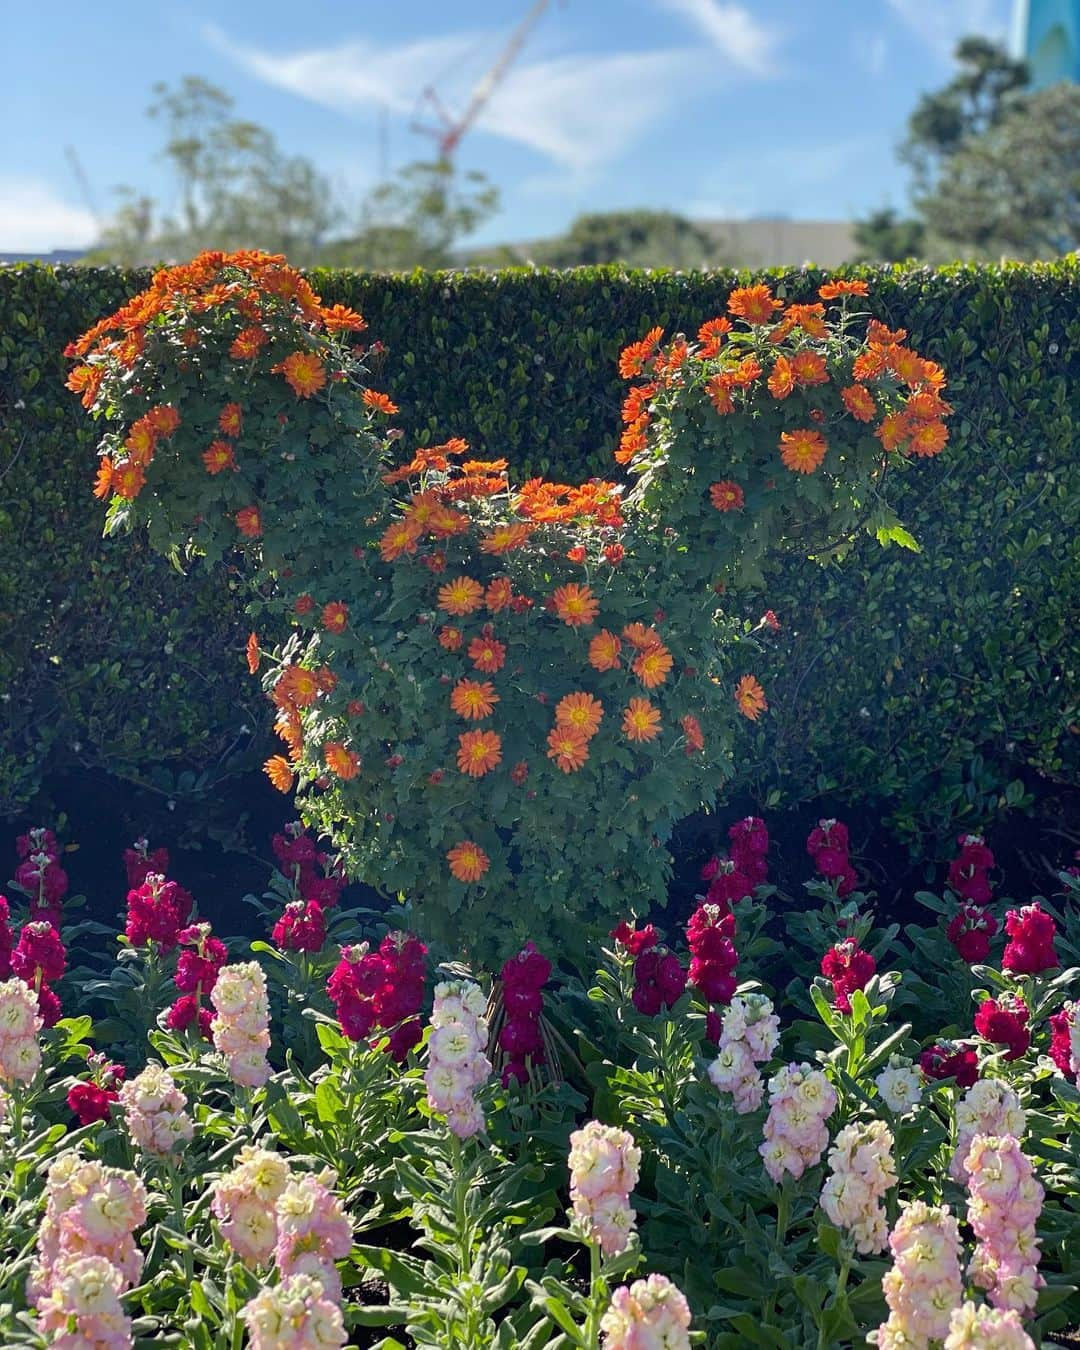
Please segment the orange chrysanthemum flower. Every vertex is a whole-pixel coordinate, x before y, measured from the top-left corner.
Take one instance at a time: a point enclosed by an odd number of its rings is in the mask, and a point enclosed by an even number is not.
[[[619,444],[614,456],[617,463],[625,465],[647,449],[648,441],[647,435],[650,419],[647,413],[643,413],[626,427],[621,434]]]
[[[244,329],[236,336],[231,345],[229,351],[230,357],[237,360],[249,360],[255,358],[262,347],[270,340],[265,330],[259,327],[252,326]]]
[[[257,635],[253,630],[249,635],[246,645],[246,656],[249,673],[253,675],[257,674],[259,666],[259,648]]]
[[[838,280],[821,285],[817,294],[824,300],[830,300],[838,298],[843,295],[851,295],[864,296],[868,295],[868,282],[861,280]]]
[[[624,423],[633,423],[648,411],[648,405],[656,393],[659,387],[658,382],[654,381],[632,388],[627,395],[621,408],[621,416]]]
[[[664,682],[673,665],[672,655],[662,643],[656,643],[641,652],[633,662],[631,667],[635,675],[646,688],[653,689]]]
[[[502,576],[493,579],[488,585],[485,592],[485,604],[490,613],[496,614],[509,607],[513,600],[512,583],[508,577]]]
[[[572,627],[587,626],[593,622],[599,610],[599,603],[588,586],[571,583],[557,588],[553,594],[552,601],[555,612],[563,622]]]
[[[154,435],[163,438],[167,438],[174,434],[180,424],[181,419],[175,408],[170,405],[159,405],[150,410],[144,417]]]
[[[948,441],[949,435],[948,429],[942,421],[916,423],[911,437],[909,449],[911,454],[920,457],[933,457],[943,450]]]
[[[264,772],[273,786],[280,792],[285,793],[291,789],[294,781],[294,774],[287,759],[281,755],[274,755],[266,760],[263,767]]]
[[[234,449],[230,443],[222,439],[213,440],[208,449],[200,456],[209,475],[216,475],[227,469],[238,470],[235,460]]]
[[[924,389],[912,394],[906,403],[905,412],[911,418],[921,421],[933,421],[940,420],[949,415],[953,410],[951,406],[943,400],[938,392],[932,389]]]
[[[324,307],[320,309],[319,316],[326,329],[331,332],[351,331],[360,332],[367,328],[366,322],[360,314],[344,305],[338,303],[330,307]]]
[[[416,553],[420,532],[420,526],[410,518],[393,522],[384,532],[380,540],[380,554],[384,562],[392,562],[404,554],[412,554]]]
[[[311,706],[320,691],[318,680],[315,673],[303,667],[294,665],[286,667],[274,687],[273,700],[278,707],[305,708]]]
[[[577,772],[589,758],[588,737],[575,727],[567,725],[557,726],[550,731],[547,740],[548,747],[547,755],[563,773]]]
[[[236,513],[235,520],[239,532],[246,537],[251,538],[258,537],[262,531],[262,525],[260,513],[257,506],[251,505],[240,510]]]
[[[810,304],[790,304],[785,311],[784,322],[792,327],[799,326],[809,337],[822,338],[828,334],[828,326],[824,319],[825,312],[824,305],[817,303]]]
[[[719,374],[710,378],[706,383],[706,393],[716,412],[722,415],[732,414],[735,408],[731,393],[732,386],[729,377],[725,374]]]
[[[102,499],[110,495],[112,488],[112,483],[114,471],[112,461],[107,457],[103,457],[99,463],[93,491],[95,498]]]
[[[586,692],[576,692],[565,695],[555,707],[555,727],[568,727],[580,732],[588,741],[597,731],[603,716],[603,706],[599,699]]]
[[[923,380],[923,360],[914,350],[895,343],[887,349],[886,360],[889,367],[902,381],[912,387],[918,386]]]
[[[631,698],[624,712],[622,726],[622,730],[627,739],[633,742],[650,742],[660,735],[661,713],[647,698]]]
[[[325,694],[331,694],[337,686],[338,682],[338,677],[329,666],[322,666],[315,673],[317,683],[321,692]]]
[[[605,629],[590,640],[588,659],[591,666],[598,671],[603,672],[618,669],[621,664],[619,657],[622,645],[619,636]]]
[[[145,484],[145,472],[142,466],[130,460],[114,467],[111,482],[113,492],[127,500],[133,500],[139,493]]]
[[[482,552],[494,555],[502,555],[520,547],[529,537],[535,528],[531,523],[515,522],[497,527],[491,534],[481,537],[480,548]]]
[[[705,742],[699,721],[695,716],[688,714],[679,719],[686,741],[685,751],[688,755],[703,750]]]
[[[712,484],[709,490],[711,503],[716,510],[725,513],[730,511],[742,509],[745,503],[744,491],[740,485],[731,480],[724,480]]]
[[[879,439],[885,451],[892,451],[897,449],[911,437],[911,428],[908,418],[902,412],[890,412],[882,420],[874,434]]]
[[[792,372],[797,383],[804,387],[819,385],[827,383],[829,378],[826,368],[824,357],[817,353],[806,349],[798,351],[792,360]]]
[[[483,604],[484,596],[484,586],[469,576],[460,576],[440,587],[438,593],[438,606],[453,616],[463,616],[473,612]]]
[[[774,298],[769,287],[763,284],[734,290],[729,298],[728,311],[750,324],[758,325],[770,322],[776,311],[783,308],[782,302]]]
[[[218,422],[219,430],[225,435],[234,439],[239,437],[242,431],[243,415],[241,406],[237,403],[231,402],[226,404],[219,415]]]
[[[294,611],[297,615],[302,616],[309,613],[313,610],[315,603],[314,599],[309,593],[303,593],[296,600],[294,606]]]
[[[446,855],[451,873],[456,879],[466,884],[478,882],[490,868],[490,861],[486,853],[473,841],[462,841],[453,847]]]
[[[354,778],[359,774],[361,766],[361,758],[338,742],[330,742],[323,746],[323,755],[327,767],[339,780],[348,781]]]
[[[643,339],[629,345],[621,351],[618,368],[620,376],[625,379],[634,378],[641,373],[645,364],[654,354],[663,334],[663,327],[655,327],[648,332]]]
[[[626,553],[624,546],[620,543],[614,543],[604,547],[603,552],[604,559],[612,566],[617,566],[625,559]]]
[[[340,601],[331,601],[324,605],[321,615],[321,625],[325,631],[332,633],[339,634],[345,630],[348,622],[349,610],[347,605]]]
[[[623,636],[631,646],[640,652],[644,651],[657,644],[661,643],[660,633],[654,628],[638,622],[634,622],[625,626],[623,630]]]
[[[853,378],[857,381],[864,381],[873,379],[882,374],[886,367],[885,352],[877,348],[872,348],[856,357],[852,370]]]
[[[457,754],[458,769],[463,773],[473,777],[483,776],[495,768],[501,761],[501,737],[493,731],[474,731],[462,733],[459,737],[459,748]]]
[[[490,681],[480,682],[462,678],[455,686],[450,695],[450,704],[453,711],[463,718],[477,720],[487,717],[493,712],[494,706],[500,699]]]
[[[781,399],[787,398],[795,387],[795,377],[791,362],[785,355],[781,354],[777,358],[772,371],[767,382],[767,387],[774,398]]]
[[[443,648],[448,651],[457,651],[462,647],[463,635],[460,629],[450,626],[443,626],[438,635],[438,641]]]
[[[506,646],[493,638],[480,636],[473,639],[468,647],[468,656],[472,661],[475,668],[485,673],[496,673],[505,663]]]
[[[842,400],[849,414],[859,422],[869,422],[876,416],[877,407],[872,394],[865,386],[856,383],[842,390],[841,395]]]
[[[768,707],[763,688],[754,676],[747,674],[740,679],[736,687],[734,697],[740,712],[750,720],[756,720]]]
[[[394,404],[387,394],[369,389],[365,389],[362,396],[364,404],[375,411],[388,415],[393,415],[399,411],[398,405]]]
[[[150,424],[148,416],[143,416],[133,423],[124,442],[124,448],[129,459],[136,463],[146,465],[152,460],[157,440],[157,435]]]
[[[795,431],[782,433],[780,438],[782,463],[793,472],[808,474],[815,472],[824,460],[827,448],[826,440],[820,432],[807,429],[801,429]]]
[[[298,398],[310,398],[326,384],[326,372],[323,363],[315,353],[306,351],[298,351],[291,354],[272,370],[282,373]]]
[[[725,317],[718,317],[703,323],[698,331],[697,340],[701,345],[698,355],[702,359],[708,359],[716,357],[720,352],[724,336],[731,331],[732,323]]]

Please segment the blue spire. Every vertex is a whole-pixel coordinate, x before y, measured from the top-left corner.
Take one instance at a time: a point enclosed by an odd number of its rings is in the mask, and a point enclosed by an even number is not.
[[[1033,89],[1041,89],[1064,80],[1080,82],[1080,0],[1015,0],[1013,43],[1014,55],[1027,60],[1031,71]]]

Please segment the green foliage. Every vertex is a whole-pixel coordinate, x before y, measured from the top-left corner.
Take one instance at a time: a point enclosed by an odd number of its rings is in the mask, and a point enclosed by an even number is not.
[[[617,263],[632,267],[669,267],[698,268],[718,265],[722,251],[716,239],[695,223],[676,213],[641,209],[583,214],[574,220],[564,235],[544,240],[517,250],[541,265],[561,267]]]
[[[858,547],[842,567],[786,571],[760,597],[784,625],[771,642],[770,713],[737,766],[734,786],[789,802],[826,792],[881,801],[907,829],[970,827],[1006,804],[1005,785],[1025,772],[1075,781],[1078,743],[1076,614],[1080,473],[1073,449],[1080,396],[1068,380],[1070,355],[1080,340],[1077,263],[866,272],[877,312],[949,371],[955,449],[896,484],[895,506],[923,551]],[[0,689],[6,694],[0,794],[8,810],[20,808],[48,771],[76,762],[144,780],[157,765],[208,773],[220,796],[228,774],[265,755],[239,729],[263,725],[261,695],[244,673],[241,650],[248,626],[228,567],[183,579],[148,552],[102,545],[90,498],[95,431],[63,384],[63,344],[147,283],[146,273],[23,267],[0,274]],[[519,479],[538,472],[573,482],[591,473],[610,475],[625,385],[616,372],[619,349],[655,324],[689,332],[724,309],[732,275],[642,274],[612,268],[569,273],[510,271],[493,276],[421,274],[406,277],[317,272],[312,280],[326,302],[356,305],[389,351],[370,358],[375,379],[402,407],[396,420],[414,444],[464,435],[478,452],[507,457]],[[788,299],[811,300],[823,276],[813,271],[773,274]],[[982,754],[977,792],[967,766]],[[235,665],[220,667],[221,649],[236,651]]]

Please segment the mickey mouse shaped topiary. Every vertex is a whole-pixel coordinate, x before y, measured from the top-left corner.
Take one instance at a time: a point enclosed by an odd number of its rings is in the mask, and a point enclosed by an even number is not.
[[[845,549],[858,529],[911,543],[885,500],[889,477],[946,444],[942,371],[855,307],[868,289],[860,280],[822,285],[820,303],[784,305],[764,284],[733,291],[725,315],[703,325],[694,342],[653,331],[622,353],[621,374],[637,382],[627,396],[618,459],[634,483],[511,483],[504,460],[473,458],[464,441],[400,450],[391,397],[370,387],[362,316],[338,304],[328,308],[281,256],[211,253],[156,274],[151,287],[72,344],[70,386],[104,425],[95,495],[109,500],[106,533],[142,525],[154,546],[180,564],[199,555],[214,562],[239,552],[259,623],[295,631],[273,654],[252,637],[247,655],[273,703],[284,751],[265,766],[276,787],[297,793],[303,816],[337,846],[351,875],[413,900],[425,932],[481,959],[503,954],[546,924],[549,945],[570,927],[662,901],[672,861],[665,847],[675,823],[713,798],[732,770],[740,722],[767,710],[764,689],[747,669],[759,645],[732,598],[761,583],[769,557],[787,549],[818,556]]]

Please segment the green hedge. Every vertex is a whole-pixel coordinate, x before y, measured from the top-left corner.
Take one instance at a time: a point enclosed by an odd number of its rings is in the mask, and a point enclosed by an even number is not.
[[[877,798],[909,829],[973,822],[1001,804],[1005,783],[1033,775],[1075,783],[1079,737],[1078,541],[1080,381],[1068,377],[1080,343],[1080,264],[1074,259],[1051,265],[868,271],[874,310],[948,370],[954,442],[948,453],[905,477],[896,505],[923,547],[918,557],[864,544],[840,566],[789,568],[761,599],[783,622],[769,691],[772,710],[742,768],[741,786],[772,802],[827,793],[846,799]],[[258,761],[266,715],[240,655],[247,626],[226,571],[183,579],[146,554],[100,542],[101,510],[89,495],[95,436],[75,397],[63,389],[63,344],[146,282],[146,273],[32,266],[0,269],[0,685],[5,729],[0,746],[0,806],[18,811],[49,774],[77,762],[181,792],[203,790]],[[406,434],[428,442],[462,434],[486,454],[508,457],[520,475],[610,476],[624,388],[615,371],[618,350],[653,324],[690,330],[722,310],[733,276],[596,270],[385,276],[320,271],[314,280],[324,299],[355,305],[387,348],[383,383],[400,405]],[[812,270],[770,274],[789,299],[810,299],[822,275]]]

